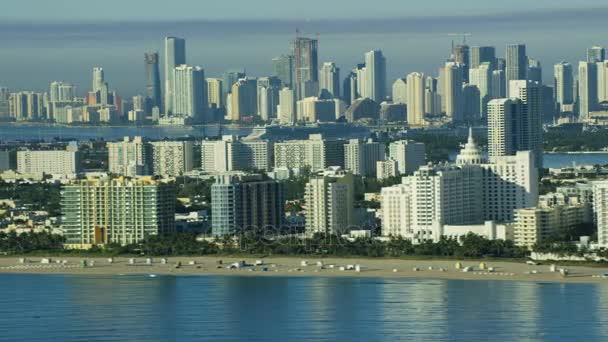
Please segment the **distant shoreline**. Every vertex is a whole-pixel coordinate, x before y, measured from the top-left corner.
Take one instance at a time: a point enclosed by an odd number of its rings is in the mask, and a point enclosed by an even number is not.
[[[565,151],[561,152],[557,151],[544,151],[544,154],[588,154],[608,154],[608,151]]]
[[[557,268],[567,268],[570,274],[565,278],[557,272],[550,272],[549,265],[528,265],[522,262],[489,261],[483,260],[420,260],[398,259],[289,257],[249,258],[227,257],[169,257],[166,264],[162,264],[160,258],[152,258],[152,264],[147,264],[145,257],[134,258],[136,264],[129,264],[130,258],[120,257],[114,258],[112,264],[105,258],[58,257],[49,264],[40,264],[41,257],[29,257],[27,264],[21,264],[18,257],[1,257],[0,262],[0,274],[79,275],[109,275],[186,276],[218,276],[321,277],[392,278],[472,280],[502,280],[559,283],[603,283],[608,285],[608,279],[600,278],[601,274],[608,271],[608,267],[566,266],[557,264]],[[228,268],[231,264],[245,259],[251,265],[235,269]],[[454,268],[456,263],[460,263],[463,267],[469,267],[471,271],[467,272]],[[80,266],[81,260],[93,261],[95,265],[84,267]],[[360,272],[339,268],[360,265]],[[56,260],[67,261],[66,265],[54,263]],[[255,266],[256,260],[262,260],[264,264]],[[486,270],[480,269],[480,263],[485,263]],[[308,265],[302,266],[304,260],[308,260]],[[181,262],[181,268],[176,268],[177,262]],[[323,267],[318,266],[316,262],[323,262]],[[493,272],[488,271],[489,266],[493,268]]]

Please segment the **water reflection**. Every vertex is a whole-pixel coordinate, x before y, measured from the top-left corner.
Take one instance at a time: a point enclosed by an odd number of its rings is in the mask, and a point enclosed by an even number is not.
[[[216,341],[355,340],[378,341],[470,341],[491,339],[498,341],[604,341],[608,340],[608,286],[575,284],[545,284],[524,282],[337,278],[306,277],[187,277],[105,276],[101,277],[22,275],[0,275],[0,340],[15,341],[81,340],[86,341]]]

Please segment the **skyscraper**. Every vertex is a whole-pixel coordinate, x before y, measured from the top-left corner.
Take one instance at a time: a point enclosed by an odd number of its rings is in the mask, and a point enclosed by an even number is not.
[[[365,142],[358,139],[351,139],[348,143],[344,145],[344,160],[345,169],[351,172],[355,175],[359,175],[363,176],[372,177],[376,175],[377,162],[382,161],[386,159],[386,146],[382,143],[370,141]]]
[[[542,67],[540,61],[532,58],[528,58],[527,80],[529,80],[537,82],[542,83]]]
[[[263,121],[271,120],[277,116],[277,107],[279,104],[279,93],[281,89],[281,81],[278,77],[272,76],[270,77],[261,77],[257,79],[257,114]]]
[[[232,87],[238,80],[246,77],[246,74],[245,70],[241,69],[229,69],[223,73],[222,78],[223,78],[224,94],[228,94],[232,92]]]
[[[464,120],[463,111],[464,107],[462,89],[463,81],[462,74],[463,76],[462,65],[454,62],[446,62],[444,69],[444,92],[446,111],[446,115],[450,118],[452,122],[461,122]]]
[[[593,62],[588,62],[580,61],[579,66],[579,115],[582,120],[589,118],[589,113],[597,109],[598,101],[598,78],[597,63]]]
[[[424,124],[425,108],[425,76],[421,73],[415,72],[407,75],[407,123],[411,126],[420,126]]]
[[[492,71],[495,69],[496,61],[496,56],[495,47],[491,46],[471,46],[470,61],[470,68],[477,68],[481,64],[485,62],[490,63]]]
[[[232,86],[231,99],[231,115],[229,120],[238,121],[245,117],[248,117],[257,115],[257,81],[253,78],[244,78],[239,80]]]
[[[574,103],[573,93],[574,83],[572,65],[569,63],[563,61],[554,65],[554,75],[555,99],[561,113],[563,105],[570,104]]]
[[[285,86],[279,93],[279,101],[278,114],[279,122],[283,125],[291,125],[295,124],[296,120],[295,98],[293,90]]]
[[[518,121],[521,117],[522,105],[521,100],[513,98],[513,99],[502,98],[491,100],[488,104],[488,153],[491,158],[500,156],[513,155],[517,151],[518,141],[519,140],[517,126]]]
[[[223,84],[223,80],[219,78],[206,78],[207,86],[207,91],[208,107],[218,109],[224,107]]]
[[[510,92],[509,94],[510,81],[515,80],[526,80],[527,74],[527,68],[528,64],[526,52],[526,46],[523,44],[509,44],[506,48],[506,68],[505,72],[506,78],[506,84],[507,96],[511,96]]]
[[[499,98],[506,98],[506,91],[505,70],[493,70],[492,73],[491,97],[492,99]]]
[[[462,77],[464,81],[468,83],[469,76],[470,50],[469,46],[465,44],[461,44],[463,45],[458,45],[454,46],[452,53],[453,61],[461,65],[462,67],[463,75]]]
[[[469,77],[469,81],[471,85],[475,85],[479,89],[480,103],[480,109],[483,118],[487,117],[487,104],[492,97],[492,69],[490,62],[483,62],[476,67],[469,70],[470,75]]]
[[[159,64],[159,56],[157,52],[149,52],[144,55],[145,66],[146,80],[146,98],[149,112],[151,112],[152,108],[155,107],[161,108],[161,90]]]
[[[608,61],[603,62],[598,62],[596,65],[597,69],[598,85],[598,102],[608,102]]]
[[[109,88],[107,82],[105,82],[104,70],[100,67],[94,67],[93,70],[92,88],[92,92],[95,98],[95,103],[92,104],[100,105],[104,105],[113,104],[113,101],[111,101],[111,97],[109,93]]]
[[[298,37],[292,42],[294,61],[294,87],[297,100],[304,98],[304,90],[306,86],[306,83],[310,82],[318,84],[318,40],[304,37]]]
[[[365,78],[366,84],[365,91],[361,93],[363,97],[367,97],[378,103],[385,101],[386,97],[386,60],[381,51],[379,50],[373,50],[365,53]]]
[[[110,173],[118,175],[131,176],[149,175],[150,171],[150,167],[151,155],[149,146],[143,141],[142,137],[135,137],[131,139],[128,137],[124,137],[123,141],[107,143],[108,157],[108,169]]]
[[[164,62],[165,82],[165,114],[173,114],[174,84],[174,70],[177,66],[186,64],[186,47],[184,39],[175,37],[165,37],[165,58]]]
[[[320,77],[320,92],[322,96],[324,93],[332,98],[340,98],[340,70],[334,62],[325,62],[321,68]]]
[[[174,68],[172,92],[173,94],[172,104],[173,108],[173,114],[191,119],[197,122],[206,120],[205,115],[207,107],[207,99],[206,84],[204,70],[198,66],[181,65]]]
[[[591,47],[587,49],[587,62],[592,63],[602,62],[606,59],[606,55],[605,48],[596,45]]]
[[[393,83],[392,88],[392,102],[398,104],[406,104],[408,95],[407,94],[407,82],[406,78],[399,78]]]
[[[294,56],[290,55],[282,55],[272,59],[272,63],[273,75],[277,77],[281,80],[283,86],[291,88],[293,87],[294,69]]]
[[[521,116],[517,121],[516,128],[519,139],[517,145],[516,151],[532,151],[534,155],[535,165],[540,170],[543,166],[543,146],[542,129],[543,115],[542,111],[543,107],[543,91],[542,84],[538,82],[522,80],[515,80],[510,82],[510,87],[509,92],[513,98],[517,98],[522,101]]]

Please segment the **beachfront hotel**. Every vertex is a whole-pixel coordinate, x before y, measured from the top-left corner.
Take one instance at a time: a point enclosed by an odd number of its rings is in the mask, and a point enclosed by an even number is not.
[[[529,151],[517,151],[514,156],[499,156],[486,160],[474,140],[470,131],[468,141],[457,157],[455,164],[445,164],[422,166],[413,175],[403,178],[402,184],[382,189],[381,210],[383,236],[400,236],[415,242],[430,240],[436,241],[443,236],[457,236],[472,232],[478,233],[490,239],[510,237],[509,227],[494,224],[514,222],[514,213],[516,209],[534,207],[538,201],[538,172],[534,165],[534,154]]]
[[[66,239],[67,248],[87,249],[95,245],[102,245],[110,243],[125,245],[138,242],[150,235],[157,235],[174,231],[175,195],[172,186],[167,183],[158,181],[150,177],[132,178],[119,177],[115,178],[101,177],[97,178],[91,177],[86,179],[76,180],[64,186],[61,191],[62,226]]]

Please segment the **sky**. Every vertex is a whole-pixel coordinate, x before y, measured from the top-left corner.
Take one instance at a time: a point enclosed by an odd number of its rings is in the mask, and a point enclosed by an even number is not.
[[[251,19],[255,20],[272,19],[317,19],[348,18],[368,18],[457,15],[464,15],[536,10],[548,11],[567,8],[608,7],[606,0],[510,0],[506,1],[488,0],[428,0],[424,1],[414,0],[238,0],[225,1],[209,0],[113,0],[93,1],[71,0],[20,0],[18,1],[4,1],[0,17],[5,20],[22,21],[47,21],[138,20],[228,20]]]
[[[187,63],[202,66],[207,77],[218,77],[227,69],[244,68],[249,76],[266,76],[271,74],[271,58],[290,51],[290,43],[298,28],[303,35],[319,35],[319,62],[334,61],[342,69],[342,77],[358,63],[362,63],[364,52],[380,48],[387,58],[387,73],[390,81],[414,71],[434,75],[449,55],[452,42],[461,40],[449,33],[468,32],[467,42],[471,45],[492,45],[497,47],[497,56],[504,56],[504,46],[511,43],[526,43],[528,55],[542,61],[545,83],[552,84],[552,65],[563,60],[574,63],[585,58],[586,48],[592,45],[608,46],[606,31],[607,0],[458,0],[364,0],[107,0],[97,1],[73,0],[1,0],[3,4],[0,14],[0,85],[15,90],[46,90],[51,81],[60,80],[74,83],[82,94],[91,86],[91,67],[103,66],[110,86],[128,97],[140,93],[144,87],[143,53],[147,51],[160,51],[162,61],[163,37],[171,35],[187,38]]]

